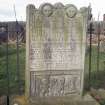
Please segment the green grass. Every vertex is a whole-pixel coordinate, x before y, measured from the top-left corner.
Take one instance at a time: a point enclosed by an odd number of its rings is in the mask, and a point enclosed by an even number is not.
[[[103,87],[101,88],[105,87],[105,82],[104,84],[105,78],[105,53],[100,53],[100,63],[99,72],[97,72],[97,49],[98,48],[94,47],[92,49],[92,62],[91,79],[91,86],[96,88]],[[8,55],[9,62],[8,63],[9,76],[10,82],[10,93],[13,94],[19,93],[18,88],[18,81],[16,65],[17,65],[17,58],[16,54],[17,50],[16,49],[16,45],[9,45],[8,50],[9,50]],[[7,92],[7,79],[6,62],[6,45],[4,44],[5,45],[0,45],[0,95],[8,93]],[[19,62],[20,66],[19,64],[20,77],[21,83],[20,82],[21,91],[24,92],[25,70],[25,45],[23,45],[19,47],[19,58],[20,64]],[[88,87],[88,83],[89,83],[88,79],[89,61],[89,53],[86,54],[85,65],[85,76],[86,74],[85,83],[85,87]]]
[[[9,45],[8,48],[8,69],[9,73],[10,87],[10,91],[11,95],[13,93],[18,93],[18,82],[17,71],[16,67],[17,69],[17,56],[16,51],[17,53],[16,46],[17,45]],[[0,45],[0,95],[8,93],[7,92],[7,81],[8,77],[7,74],[6,59],[6,45]],[[22,87],[23,88],[24,88],[23,85],[24,87],[24,82],[25,66],[25,46],[23,45],[24,46],[20,46],[19,49],[19,62],[20,60],[19,65],[20,77],[21,83],[20,81],[21,90],[23,91]]]
[[[92,48],[92,63],[91,64],[92,72],[96,72],[97,70],[97,47],[95,46],[93,47]],[[105,70],[105,52],[100,52],[99,63],[99,72],[101,69],[101,71]],[[89,67],[89,53],[87,53],[85,61],[86,63],[85,62],[85,67],[88,71]]]
[[[97,47],[95,46],[93,47],[92,48],[92,55],[91,60],[92,58],[91,65],[91,76],[90,80],[91,78],[90,84],[92,87],[97,88],[105,88],[105,52],[100,52],[99,57],[99,69],[97,69]],[[86,74],[85,79],[86,83],[85,81],[85,86],[86,88],[89,82],[88,78],[89,76],[88,77],[89,71],[89,53],[86,54],[85,63],[85,76]]]

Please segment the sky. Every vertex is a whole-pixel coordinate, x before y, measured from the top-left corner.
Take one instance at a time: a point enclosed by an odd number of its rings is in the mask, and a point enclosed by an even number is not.
[[[34,4],[36,8],[39,8],[40,4],[44,3],[42,2],[47,2],[53,4],[57,3],[55,2],[60,2],[64,4],[73,4],[79,9],[81,7],[88,6],[90,2],[91,4],[93,16],[95,19],[96,20],[98,19],[98,15],[99,15],[99,19],[101,20],[103,19],[103,15],[105,12],[105,0],[0,0],[0,21],[14,21],[16,20],[14,10],[14,6],[15,4],[16,16],[18,21],[25,21],[26,19],[26,6],[29,4]]]

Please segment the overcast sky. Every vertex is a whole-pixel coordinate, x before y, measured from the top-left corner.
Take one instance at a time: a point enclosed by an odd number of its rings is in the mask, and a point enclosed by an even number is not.
[[[83,6],[88,6],[89,4],[90,3],[91,3],[93,15],[97,21],[98,15],[100,12],[100,20],[104,19],[103,18],[103,14],[105,13],[105,0],[0,0],[0,21],[11,21],[15,20],[13,5],[15,4],[16,12],[18,21],[19,20],[25,21],[26,19],[26,8],[27,4],[33,4],[38,8],[40,4],[44,2],[48,2],[53,4],[57,2],[62,2],[64,4],[75,4],[73,5],[77,6],[78,9]]]

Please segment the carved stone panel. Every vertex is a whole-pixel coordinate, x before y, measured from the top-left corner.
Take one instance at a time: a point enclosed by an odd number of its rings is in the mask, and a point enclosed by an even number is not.
[[[45,97],[52,96],[69,96],[71,94],[75,94],[79,92],[78,90],[80,89],[80,76],[76,74],[71,74],[71,76],[68,72],[68,74],[60,74],[62,75],[56,74],[38,75],[34,72],[31,72],[31,85],[30,90],[32,98],[33,97],[43,97],[47,96]]]

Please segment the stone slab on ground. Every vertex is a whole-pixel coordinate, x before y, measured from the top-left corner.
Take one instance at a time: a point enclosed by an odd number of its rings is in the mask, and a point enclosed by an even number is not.
[[[36,101],[39,103],[33,103],[29,104],[27,100],[24,96],[15,96],[11,98],[12,100],[11,105],[15,105],[13,104],[20,105],[99,105],[97,101],[96,101],[88,94],[86,95],[82,98],[78,97],[75,98],[72,96],[69,97],[64,99],[60,98],[61,99],[54,99],[56,100],[52,99],[50,100],[49,98],[46,102],[46,100],[42,100]]]

